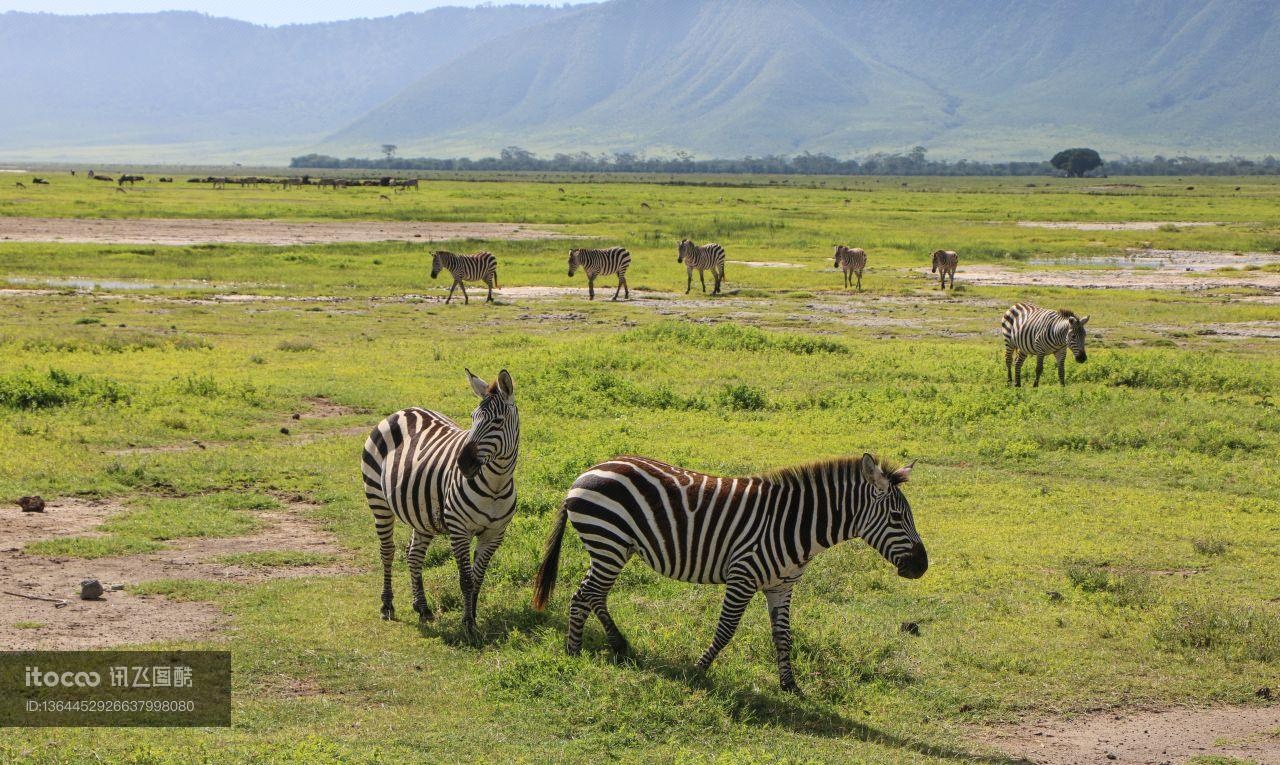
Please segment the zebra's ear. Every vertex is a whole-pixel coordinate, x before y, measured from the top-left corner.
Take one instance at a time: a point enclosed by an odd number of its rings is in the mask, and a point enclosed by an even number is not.
[[[907,482],[912,471],[916,461],[914,459],[912,462],[898,469],[891,474],[890,481],[894,484],[901,484]]]
[[[1087,315],[1085,316],[1079,320],[1079,325],[1083,326],[1087,324],[1089,320],[1089,316]]]
[[[468,381],[475,395],[483,399],[487,396],[489,385],[484,381],[476,376],[467,368],[466,371]]]
[[[860,465],[860,471],[862,480],[870,484],[878,491],[888,491],[890,483],[888,478],[878,464],[875,458],[870,453],[864,453]]]
[[[500,373],[497,382],[498,388],[501,393],[508,398],[512,398],[514,391],[514,382],[507,370],[503,369]]]

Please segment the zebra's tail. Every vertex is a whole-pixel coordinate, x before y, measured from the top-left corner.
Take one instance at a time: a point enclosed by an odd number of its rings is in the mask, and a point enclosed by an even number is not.
[[[559,510],[553,529],[547,540],[545,551],[534,584],[535,591],[533,601],[534,610],[543,611],[553,592],[557,578],[563,538],[567,520],[567,509],[563,504]]]

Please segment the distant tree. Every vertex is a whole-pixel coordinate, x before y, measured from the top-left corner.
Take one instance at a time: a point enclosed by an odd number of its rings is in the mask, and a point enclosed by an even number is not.
[[[398,148],[398,146],[394,144],[383,144],[381,148],[382,152],[385,156],[388,162],[392,160]]]
[[[1068,177],[1083,177],[1086,173],[1103,165],[1103,161],[1096,151],[1088,148],[1074,148],[1058,152],[1049,162],[1053,167],[1067,173]]]

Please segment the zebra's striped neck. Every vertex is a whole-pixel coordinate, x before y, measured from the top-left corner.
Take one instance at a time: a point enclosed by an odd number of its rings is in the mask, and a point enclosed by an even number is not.
[[[859,514],[863,504],[857,500],[862,486],[857,459],[841,458],[773,472],[759,477],[766,507],[771,508],[772,522],[779,535],[791,548],[788,557],[798,562],[807,560],[818,552],[859,535]]]

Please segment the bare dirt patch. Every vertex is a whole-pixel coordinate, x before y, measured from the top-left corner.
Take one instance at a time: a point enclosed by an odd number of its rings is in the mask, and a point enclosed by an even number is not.
[[[29,542],[63,536],[92,536],[98,532],[92,531],[110,516],[120,512],[124,509],[118,504],[107,501],[72,498],[64,498],[47,501],[44,513],[24,513],[15,505],[5,506],[0,512],[0,553],[16,552]]]
[[[727,260],[726,264],[736,265],[753,268],[774,268],[801,269],[805,268],[805,265],[786,262],[774,261],[751,261]]]
[[[200,579],[216,581],[251,582],[283,577],[323,576],[350,572],[334,536],[305,515],[309,506],[295,501],[282,509],[255,514],[264,526],[248,536],[174,540],[167,549],[148,554],[88,559],[23,554],[18,546],[34,540],[84,534],[122,506],[105,503],[91,505],[57,502],[49,506],[62,509],[46,520],[15,510],[0,517],[6,531],[0,557],[0,580],[8,591],[66,600],[66,605],[0,594],[5,609],[0,619],[0,650],[27,649],[84,649],[167,640],[202,640],[212,638],[226,625],[226,617],[213,603],[173,601],[163,597],[131,594],[129,586],[160,579]],[[235,555],[266,553],[310,553],[338,557],[332,561],[293,566],[260,566]],[[124,590],[110,590],[96,602],[77,599],[78,582],[85,578],[98,578],[105,586],[124,585]]]
[[[1191,227],[1202,227],[1224,225],[1218,222],[1158,221],[1112,222],[1081,222],[1077,221],[1055,222],[1019,221],[1017,226],[1027,228],[1068,229],[1084,231],[1153,231],[1165,226],[1175,226],[1180,228]]]
[[[532,228],[517,224],[468,222],[358,221],[328,222],[298,222],[246,219],[97,219],[0,217],[0,240],[31,242],[63,242],[154,245],[184,245],[222,243],[246,243],[284,246],[346,242],[409,241],[440,241],[471,238],[477,239],[520,240],[562,238],[564,233],[543,228]]]
[[[1011,755],[1039,765],[1068,765],[1115,762],[1121,765],[1179,765],[1193,757],[1226,757],[1261,763],[1280,763],[1280,705],[1254,708],[1230,707],[1091,714],[1067,720],[1056,720],[1005,727],[990,732],[985,738],[987,742]]]
[[[1209,275],[1151,268],[1141,269],[1029,270],[1016,270],[994,265],[979,264],[961,268],[957,275],[960,282],[983,285],[1020,286],[1043,286],[1106,289],[1155,289],[1189,291],[1200,291],[1222,288],[1253,288],[1271,291],[1280,290],[1280,273],[1261,271],[1244,271],[1226,274],[1219,272]],[[927,270],[919,269],[920,273],[927,274]]]
[[[1246,322],[1211,324],[1203,325],[1197,330],[1197,334],[1242,338],[1280,339],[1280,321],[1256,321]]]

